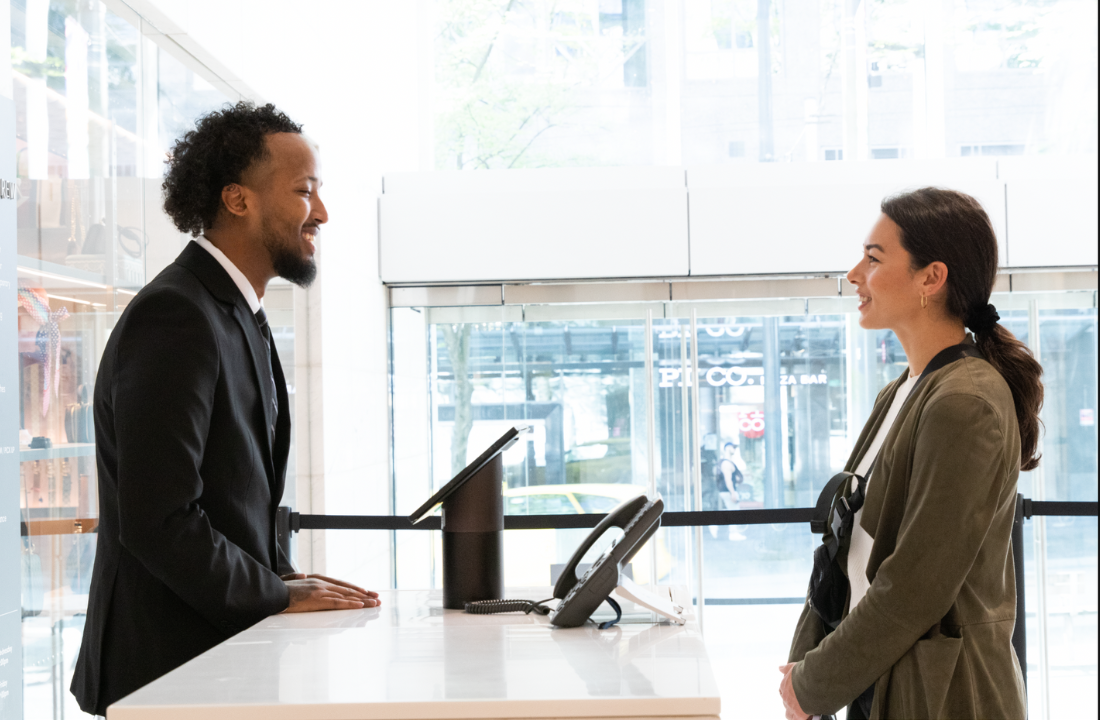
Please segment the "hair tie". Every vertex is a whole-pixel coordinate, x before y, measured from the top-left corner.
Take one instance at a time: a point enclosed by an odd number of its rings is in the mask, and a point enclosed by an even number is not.
[[[971,312],[966,322],[967,327],[968,327],[977,334],[984,334],[992,330],[997,324],[1000,319],[1000,317],[994,305],[987,304]]]

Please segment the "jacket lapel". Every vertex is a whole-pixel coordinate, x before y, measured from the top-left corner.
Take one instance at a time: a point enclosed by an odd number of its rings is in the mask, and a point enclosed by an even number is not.
[[[272,367],[278,399],[279,414],[275,421],[276,427],[273,450],[274,458],[274,474],[272,478],[272,497],[276,502],[280,502],[283,495],[290,443],[290,432],[291,426],[289,400],[285,378],[276,349],[273,342],[271,351]]]
[[[263,407],[262,427],[254,429],[260,432],[263,439],[261,444],[265,451],[265,468],[273,490],[276,483],[272,427],[276,425],[272,404],[272,390],[266,355],[266,344],[256,319],[236,284],[216,259],[195,242],[190,242],[177,258],[176,263],[190,270],[219,301],[230,306],[230,310],[246,339],[253,368]],[[286,401],[280,396],[280,417]],[[272,368],[277,366],[273,347]],[[276,385],[280,383],[281,367],[276,378]],[[285,383],[283,381],[281,395],[285,395]]]

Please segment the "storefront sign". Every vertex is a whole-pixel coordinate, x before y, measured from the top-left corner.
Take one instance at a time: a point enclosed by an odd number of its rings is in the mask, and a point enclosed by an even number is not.
[[[756,439],[763,437],[765,429],[765,414],[761,411],[750,411],[738,413],[738,428],[742,436],[751,439]]]
[[[713,338],[727,337],[736,338],[743,336],[747,330],[745,326],[724,325],[704,326],[698,328],[709,336]],[[673,328],[668,330],[663,330],[658,333],[658,339],[678,339],[681,334],[680,328]]]
[[[764,382],[763,368],[721,367],[712,367],[702,373],[704,381],[712,387],[731,386],[762,386]],[[828,379],[825,373],[817,374],[780,374],[780,385],[828,385]],[[680,367],[659,367],[660,380],[658,387],[665,388],[680,387],[682,371]],[[693,383],[693,368],[687,368],[687,381],[689,388]]]

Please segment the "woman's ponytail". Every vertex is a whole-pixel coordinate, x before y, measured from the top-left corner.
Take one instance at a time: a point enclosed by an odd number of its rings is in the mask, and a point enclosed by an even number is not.
[[[1012,393],[1021,437],[1021,470],[1031,470],[1038,466],[1037,448],[1041,423],[1039,415],[1043,402],[1042,368],[1029,349],[999,322],[999,315],[989,301],[998,268],[998,255],[996,237],[987,214],[975,199],[963,193],[936,188],[924,188],[888,198],[882,202],[881,210],[901,229],[901,244],[911,256],[913,269],[922,269],[937,260],[948,266],[946,310],[963,321],[974,334],[978,348],[986,359],[1004,378]]]
[[[982,332],[975,331],[975,337],[978,348],[989,363],[1002,375],[1012,392],[1021,438],[1021,470],[1027,471],[1038,467],[1040,456],[1036,454],[1041,423],[1039,415],[1043,402],[1044,389],[1041,380],[1042,368],[1028,347],[1018,340],[1010,331],[1000,324],[994,324],[992,328]]]

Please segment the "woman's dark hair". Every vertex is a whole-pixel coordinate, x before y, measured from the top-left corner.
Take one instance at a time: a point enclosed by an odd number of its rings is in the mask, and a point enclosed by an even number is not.
[[[243,101],[200,117],[195,127],[176,142],[166,161],[167,171],[162,187],[164,194],[164,209],[179,230],[197,237],[212,226],[222,206],[221,193],[225,186],[240,182],[243,174],[252,164],[268,157],[264,136],[276,133],[301,133],[301,127],[271,104],[258,107],[249,102]]]
[[[946,288],[946,311],[963,321],[974,333],[978,348],[989,363],[1001,373],[1011,390],[1021,435],[1021,470],[1031,470],[1038,466],[1039,458],[1036,453],[1041,424],[1039,414],[1043,401],[1042,368],[1029,349],[997,321],[999,317],[989,301],[998,268],[998,248],[995,234],[988,216],[978,201],[961,192],[929,187],[889,197],[882,202],[880,210],[899,227],[901,244],[911,256],[912,269],[919,270],[936,261],[944,262],[948,269]]]

